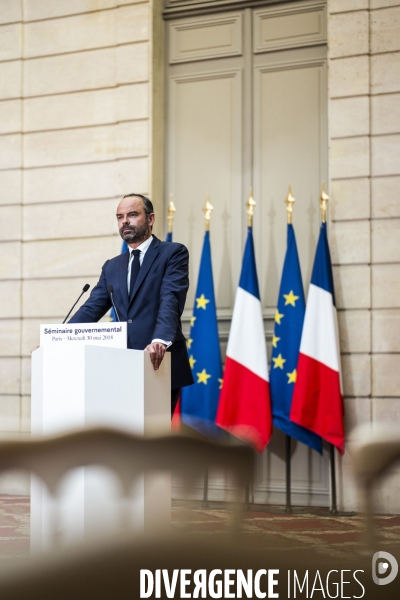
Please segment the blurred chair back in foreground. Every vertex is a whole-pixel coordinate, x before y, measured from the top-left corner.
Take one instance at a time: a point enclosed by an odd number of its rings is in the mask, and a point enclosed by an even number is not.
[[[126,501],[115,506],[122,513],[118,515],[120,530],[133,532],[132,515],[129,511],[129,502],[134,484],[142,476],[152,476],[155,481],[165,473],[172,473],[181,477],[188,488],[194,485],[207,469],[217,468],[231,473],[238,493],[244,494],[244,488],[248,483],[253,467],[253,451],[245,445],[235,446],[217,443],[201,438],[187,435],[139,436],[123,431],[109,428],[92,428],[50,437],[33,438],[29,440],[7,441],[0,442],[0,472],[13,469],[28,471],[42,480],[53,499],[58,498],[63,480],[68,473],[77,468],[84,467],[101,466],[116,474],[120,483],[121,494]],[[52,520],[51,531],[52,546],[60,544],[60,513],[55,509]],[[233,530],[238,528],[242,503],[238,501],[233,523]],[[161,522],[156,519],[155,533],[160,534]],[[154,494],[158,493],[156,484],[153,489]],[[170,514],[168,507],[168,522]]]
[[[365,550],[373,550],[376,546],[373,518],[374,510],[374,490],[381,477],[385,475],[392,466],[400,460],[400,433],[398,429],[387,425],[363,425],[354,430],[352,434],[354,439],[353,456],[353,465],[358,484],[359,507],[365,514]]]

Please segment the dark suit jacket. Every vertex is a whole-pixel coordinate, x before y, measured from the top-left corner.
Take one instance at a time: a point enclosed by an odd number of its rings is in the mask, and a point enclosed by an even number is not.
[[[193,379],[188,359],[185,338],[182,333],[180,317],[183,311],[189,284],[188,273],[189,259],[188,250],[181,244],[170,242],[162,242],[153,235],[153,240],[146,252],[135,284],[133,295],[129,301],[127,289],[127,275],[129,251],[107,261],[103,266],[99,281],[93,289],[89,298],[75,314],[69,322],[81,323],[96,322],[112,307],[108,292],[108,286],[112,284],[114,302],[121,321],[128,321],[128,348],[142,350],[156,338],[173,342],[168,350],[171,354],[171,387],[174,389],[193,384]]]

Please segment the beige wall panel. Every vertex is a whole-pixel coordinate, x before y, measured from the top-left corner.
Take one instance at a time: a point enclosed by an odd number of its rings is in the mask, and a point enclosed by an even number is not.
[[[20,399],[19,395],[11,396],[4,395],[0,397],[1,430],[4,432],[19,432],[20,426]]]
[[[20,205],[15,206],[11,205],[12,206],[0,206],[0,240],[5,241],[20,240],[22,233],[22,209]]]
[[[386,355],[382,354],[376,354],[372,356],[372,378],[373,384],[372,395],[374,396],[391,397],[389,396],[398,397],[400,388],[400,354],[390,354]]]
[[[388,8],[371,12],[371,49],[372,53],[379,53],[396,51],[400,50],[400,6]]]
[[[18,60],[15,61],[0,63],[0,82],[1,80],[0,95],[0,99],[18,98],[21,96],[22,88],[22,61]]]
[[[253,48],[255,53],[273,50],[301,47],[324,43],[326,39],[326,7],[323,2],[319,6],[314,3],[299,3],[274,7],[253,11],[253,25],[254,29]]]
[[[21,242],[2,242],[0,245],[0,279],[17,279],[21,277]]]
[[[147,121],[133,121],[133,122],[102,126],[64,130],[26,134],[24,138],[24,164],[26,168],[32,167],[116,160],[122,158],[145,156],[149,153],[148,125]]]
[[[400,134],[394,135],[380,136],[371,138],[372,175],[393,175],[400,174]]]
[[[385,310],[381,311],[375,310],[372,314],[372,351],[378,353],[385,352],[389,353],[394,352],[400,353],[400,310]]]
[[[369,135],[369,96],[348,98],[330,100],[329,105],[329,133],[331,138],[356,136]]]
[[[374,56],[371,56],[371,93],[376,94],[396,92],[400,92],[400,53],[392,53],[390,54],[386,54]]]
[[[368,0],[328,0],[328,11],[330,14],[338,12],[344,12],[348,11],[368,9]]]
[[[125,4],[133,4],[136,2],[141,2],[144,0],[58,0],[55,2],[47,0],[23,0],[24,4],[24,19],[27,21],[44,19],[102,10],[113,8]]]
[[[23,281],[23,293],[22,297],[23,311],[24,318],[37,318],[42,323],[46,323],[61,322],[65,317],[85,284],[88,282],[92,289],[97,282],[99,277],[97,275],[93,277],[87,277],[60,279],[27,280]],[[88,294],[84,294],[80,301],[77,305],[73,312],[75,312],[84,302],[88,298]],[[0,295],[2,284],[0,281]]]
[[[20,132],[22,128],[22,100],[8,100],[0,102],[0,134],[18,132]]]
[[[149,96],[147,83],[138,83],[140,84],[124,85],[114,88],[84,92],[77,92],[68,94],[24,99],[24,132],[98,125],[138,119],[149,118]]]
[[[378,423],[390,423],[393,425],[400,425],[400,398],[372,398],[372,409],[373,413],[374,421]]]
[[[40,326],[44,321],[41,319],[21,319],[22,335],[21,343],[22,347],[22,357],[30,357],[33,350],[39,345],[40,341]],[[63,320],[65,315],[60,319]],[[78,291],[80,286],[77,286]],[[67,315],[68,309],[65,314]],[[73,302],[71,301],[71,307]],[[86,297],[87,300],[87,294]]]
[[[356,308],[361,309],[366,308],[370,308],[371,303],[370,296],[370,267],[362,265],[352,266],[346,266],[334,267],[333,271],[335,290],[337,308],[353,309]]]
[[[7,23],[11,23],[19,21],[22,19],[21,2],[17,0],[0,0],[0,24]]]
[[[241,230],[237,231],[237,219],[231,218],[242,210],[240,163],[241,155],[241,78],[238,69],[185,76],[171,80],[170,113],[170,147],[168,156],[170,179],[167,185],[174,195],[177,212],[173,237],[188,246],[190,254],[190,278],[192,283],[186,305],[191,310],[198,274],[200,256],[203,240],[204,225],[202,209],[207,193],[211,193],[211,201],[215,208],[212,218],[213,273],[217,304],[220,309],[232,309],[233,295],[239,273],[240,256],[242,251]]]
[[[149,56],[149,43],[136,43],[136,44],[121,46],[116,48],[116,59],[115,57],[116,65],[115,69],[116,77],[116,82],[119,84],[124,84],[136,82],[143,82],[149,80],[150,67]]]
[[[31,403],[30,396],[21,396],[20,423],[20,429],[21,433],[30,433],[31,429]]]
[[[5,169],[20,168],[22,165],[22,151],[21,153],[22,138],[21,134],[10,134],[6,135],[0,136],[0,169]]]
[[[21,170],[14,169],[16,170],[4,171],[0,171],[0,206],[6,204],[13,205],[17,204],[21,202],[21,191],[22,175]]]
[[[243,25],[241,13],[228,13],[221,16],[210,16],[176,21],[169,24],[169,60],[170,64],[220,57],[233,56],[242,54],[242,35]]]
[[[370,9],[377,9],[387,7],[395,6],[399,6],[399,0],[370,0]]]
[[[370,395],[371,391],[371,382],[370,378],[371,364],[371,356],[368,354],[351,354],[341,356],[343,392],[345,396],[365,397]]]
[[[400,219],[392,219],[388,220],[376,220],[372,221],[372,263],[383,263],[400,262]]]
[[[364,219],[368,219],[370,215],[370,180],[367,178],[361,178],[357,179],[352,179],[336,180],[331,182],[330,193],[331,197],[330,208],[330,215],[333,220]]]
[[[30,203],[103,198],[120,196],[132,190],[145,193],[149,190],[148,163],[148,158],[133,159],[110,162],[39,169],[24,170],[24,203]]]
[[[24,31],[24,57],[28,58],[72,52],[110,46],[147,40],[149,35],[148,27],[149,19],[149,8],[147,3],[122,7],[109,11],[98,11],[62,18],[34,22],[25,24]]]
[[[352,430],[360,425],[370,423],[371,419],[371,400],[365,397],[357,398],[352,397],[344,399],[345,419],[345,431],[346,441],[352,437]]]
[[[31,395],[31,357],[21,359],[21,394],[27,396]]]
[[[24,96],[36,96],[109,87],[113,87],[119,83],[142,82],[148,80],[148,44],[145,42],[112,48],[34,59],[25,62],[24,71]]]
[[[365,310],[353,310],[349,311],[338,311],[338,320],[340,340],[340,348],[342,352],[349,353],[365,353],[371,351],[371,335],[370,312]]]
[[[371,98],[371,133],[373,134],[400,133],[400,94],[391,94],[389,95],[380,95]]]
[[[328,21],[328,38],[329,58],[335,58],[354,55],[367,54],[369,50],[368,11],[356,11],[358,12],[335,14],[330,17]]]
[[[303,279],[306,286],[310,279],[320,221],[318,203],[321,182],[324,178],[324,158],[325,146],[323,134],[325,129],[324,70],[320,64],[300,65],[278,71],[260,67],[255,74],[254,155],[255,174],[254,179],[255,196],[258,202],[254,227],[258,252],[258,269],[261,297],[264,306],[272,308],[276,307],[276,299],[286,247],[286,214],[283,201],[287,194],[287,186],[291,182],[294,195],[297,199],[294,221]],[[293,111],[293,90],[296,90],[296,109]]]
[[[20,358],[0,358],[0,395],[9,394],[20,394],[20,382],[21,360]]]
[[[355,96],[369,94],[369,60],[368,56],[357,56],[355,57],[343,58],[330,61],[329,66],[329,96],[332,98],[344,96]]]
[[[369,176],[369,137],[346,138],[332,140],[330,146],[330,176],[334,179]]]
[[[393,264],[391,265],[374,265],[372,268],[372,306],[375,308],[400,308],[400,264]]]
[[[114,199],[75,202],[28,205],[24,206],[23,212],[24,216],[23,223],[24,231],[23,235],[24,241],[67,238],[76,238],[96,236],[106,236],[118,232],[115,214],[119,198]]]
[[[330,229],[330,245],[332,261],[333,264],[343,264],[366,263],[370,262],[370,225],[369,221],[343,221],[341,222],[332,222]]]
[[[22,24],[11,24],[9,25],[4,25],[0,27],[0,61],[3,61],[17,59],[21,57],[22,47]]]
[[[20,356],[21,320],[17,319],[6,319],[4,320],[0,320],[0,356]]]
[[[119,239],[113,236],[97,238],[90,238],[84,239],[31,242],[24,244],[23,253],[23,278],[37,278],[95,276],[100,273],[102,266],[106,260],[118,254],[121,246]]]
[[[0,318],[15,318],[21,316],[21,285],[20,281],[0,281]]]
[[[371,182],[372,184],[372,216],[377,218],[400,217],[400,197],[399,193],[400,187],[400,176],[395,177],[391,177],[373,178]]]

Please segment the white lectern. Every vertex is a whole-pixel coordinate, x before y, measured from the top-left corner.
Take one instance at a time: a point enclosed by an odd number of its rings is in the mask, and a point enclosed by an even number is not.
[[[37,349],[32,355],[32,435],[48,435],[86,426],[112,426],[140,434],[146,433],[155,423],[166,431],[170,428],[170,354],[166,353],[159,370],[154,371],[148,352],[88,345],[63,344],[59,346],[53,344]],[[114,527],[118,520],[117,499],[119,495],[119,483],[116,476],[105,469],[90,467],[78,469],[67,476],[62,485],[62,493],[57,506],[42,484],[37,479],[32,479],[31,502],[31,550],[40,550],[48,549],[53,516],[56,509],[62,526],[61,535],[68,541],[81,542]],[[139,531],[149,524],[156,528],[170,521],[171,494],[170,477],[162,475],[142,478],[137,484],[130,504],[132,515]]]

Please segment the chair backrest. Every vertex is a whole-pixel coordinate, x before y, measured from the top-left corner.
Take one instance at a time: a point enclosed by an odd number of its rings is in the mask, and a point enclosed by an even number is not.
[[[372,425],[364,425],[357,428],[352,432],[352,448],[353,466],[358,485],[359,508],[365,513],[365,543],[366,547],[373,549],[375,545],[375,536],[373,523],[374,503],[374,489],[377,482],[400,458],[400,431],[389,424]]]
[[[120,481],[123,496],[128,498],[135,482],[143,473],[160,472],[169,472],[181,476],[189,489],[201,477],[207,469],[216,468],[228,471],[234,476],[237,490],[243,490],[249,481],[253,468],[254,453],[248,446],[220,444],[197,436],[174,434],[159,436],[138,436],[125,431],[102,427],[98,428],[78,430],[56,436],[35,438],[27,440],[9,440],[0,442],[0,472],[13,469],[27,471],[37,476],[45,485],[52,496],[56,497],[62,481],[66,474],[74,469],[81,467],[99,466],[106,467],[117,475]],[[240,518],[240,504],[236,504],[237,508],[233,515],[232,528],[237,529]],[[52,529],[58,529],[59,512],[55,510],[52,520]],[[119,522],[122,527],[130,521],[121,513]],[[60,536],[53,531],[51,535],[53,543],[58,542]]]

